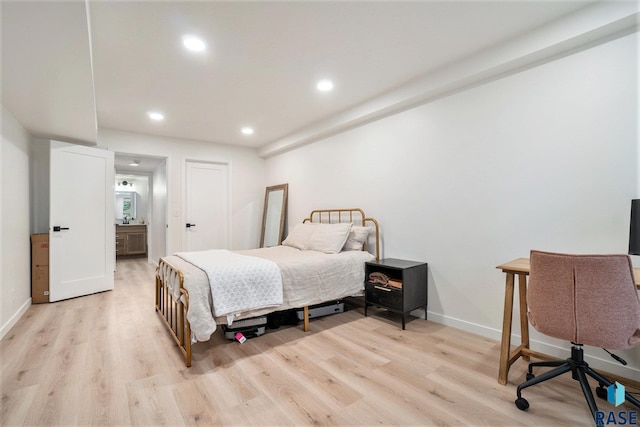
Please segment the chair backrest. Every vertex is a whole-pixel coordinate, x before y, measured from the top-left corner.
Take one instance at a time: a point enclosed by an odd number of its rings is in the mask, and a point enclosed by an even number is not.
[[[530,274],[527,293],[529,321],[536,330],[547,335],[577,343],[620,350],[628,349],[640,344],[640,299],[635,285],[631,261],[629,255],[576,255],[531,251],[530,262]]]

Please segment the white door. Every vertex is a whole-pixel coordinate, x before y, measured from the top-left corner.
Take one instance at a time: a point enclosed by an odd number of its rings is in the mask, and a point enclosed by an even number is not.
[[[224,164],[190,161],[186,161],[185,200],[184,248],[188,251],[195,251],[213,249],[227,249],[229,232],[228,205],[228,166]]]
[[[50,301],[57,301],[113,289],[114,285],[115,245],[114,206],[114,154],[110,151],[52,141],[50,163]]]

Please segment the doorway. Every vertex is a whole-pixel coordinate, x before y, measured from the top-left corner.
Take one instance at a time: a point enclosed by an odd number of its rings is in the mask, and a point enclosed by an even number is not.
[[[128,192],[133,195],[131,200],[135,200],[135,217],[131,210],[127,216],[114,212],[115,224],[122,224],[124,217],[130,225],[142,225],[146,226],[147,250],[147,261],[156,265],[159,258],[167,255],[167,162],[165,157],[159,157],[125,153],[115,153],[115,160],[116,178],[114,188],[116,192]],[[121,206],[116,202],[116,209]],[[132,209],[130,203],[126,208]]]

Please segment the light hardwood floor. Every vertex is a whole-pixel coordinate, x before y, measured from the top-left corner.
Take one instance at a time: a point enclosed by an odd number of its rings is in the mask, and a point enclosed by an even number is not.
[[[282,327],[241,344],[225,340],[219,330],[209,342],[194,345],[193,366],[188,368],[154,309],[154,268],[143,260],[118,260],[115,290],[51,304],[34,305],[0,343],[2,407],[0,425],[306,425],[310,424],[357,425],[453,425],[530,426],[591,425],[591,418],[577,383],[566,377],[553,380],[553,387],[537,386],[526,391],[531,408],[523,413],[514,406],[516,385],[524,380],[526,362],[515,363],[507,386],[497,384],[499,342],[427,321],[413,318],[402,332],[397,320],[381,310],[371,309],[372,316],[364,318],[362,308],[311,321],[311,330],[305,334],[300,327]],[[611,410],[613,405],[599,401],[602,410]]]

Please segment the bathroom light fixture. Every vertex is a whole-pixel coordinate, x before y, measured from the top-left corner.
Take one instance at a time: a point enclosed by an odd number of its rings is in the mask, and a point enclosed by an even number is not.
[[[150,119],[156,121],[160,121],[164,120],[164,116],[162,113],[154,111],[151,111],[147,113],[147,114]]]
[[[327,79],[325,79],[319,81],[316,86],[319,91],[326,92],[333,90],[334,85],[332,81]]]
[[[129,162],[129,166],[138,167],[140,163],[140,160],[133,160],[130,164]]]
[[[191,35],[184,35],[182,38],[183,44],[185,47],[187,49],[194,52],[201,52],[206,49],[206,45],[203,40],[195,36]]]
[[[254,129],[250,127],[243,127],[241,130],[241,132],[245,135],[252,135],[254,133]]]

